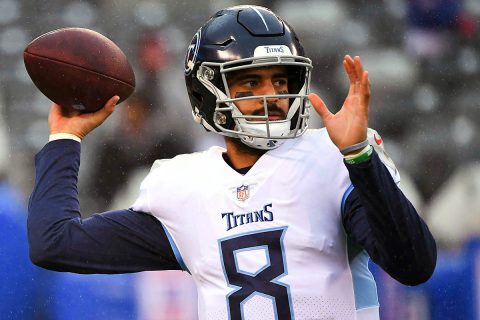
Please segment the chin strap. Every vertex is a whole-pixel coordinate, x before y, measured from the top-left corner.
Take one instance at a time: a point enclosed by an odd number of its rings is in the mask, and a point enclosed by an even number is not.
[[[243,143],[250,147],[265,150],[275,149],[284,143],[284,139],[272,139],[260,137],[256,137],[241,135],[240,138]],[[267,136],[267,127],[266,123],[243,123],[238,125],[241,130],[258,135]],[[283,136],[290,131],[290,121],[286,121],[279,123],[268,123],[270,137],[271,136]]]

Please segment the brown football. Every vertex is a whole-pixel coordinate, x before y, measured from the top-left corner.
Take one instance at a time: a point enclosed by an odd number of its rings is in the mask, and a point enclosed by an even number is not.
[[[120,99],[119,103],[124,100],[135,90],[135,77],[131,66],[122,50],[112,41],[99,33],[92,30],[81,28],[64,28],[49,32],[38,37],[28,44],[24,51],[24,61],[27,72],[38,89],[51,100],[65,108],[71,108],[84,112],[93,112],[103,107],[106,102],[114,95],[118,95]]]

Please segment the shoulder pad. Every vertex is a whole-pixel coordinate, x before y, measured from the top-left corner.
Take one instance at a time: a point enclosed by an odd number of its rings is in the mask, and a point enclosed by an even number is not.
[[[390,157],[385,150],[383,140],[377,131],[373,129],[369,128],[367,130],[367,138],[369,142],[373,147],[379,156],[381,160],[385,165],[391,169],[397,174],[397,169],[393,161]]]

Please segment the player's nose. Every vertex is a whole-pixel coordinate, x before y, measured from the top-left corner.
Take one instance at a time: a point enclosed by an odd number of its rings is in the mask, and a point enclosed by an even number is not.
[[[275,87],[272,81],[268,80],[264,81],[263,81],[261,88],[261,92],[259,94],[264,96],[275,95],[277,94]],[[269,102],[276,102],[278,101],[278,97],[268,97],[267,100]]]

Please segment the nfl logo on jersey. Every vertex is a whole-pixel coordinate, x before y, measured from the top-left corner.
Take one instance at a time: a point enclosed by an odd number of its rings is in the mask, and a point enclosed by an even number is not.
[[[243,186],[237,187],[237,200],[244,201],[249,198],[249,186],[241,185]]]

